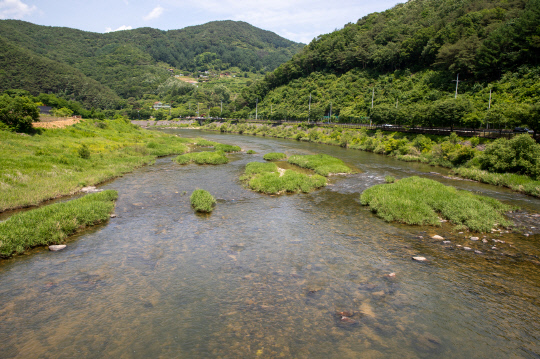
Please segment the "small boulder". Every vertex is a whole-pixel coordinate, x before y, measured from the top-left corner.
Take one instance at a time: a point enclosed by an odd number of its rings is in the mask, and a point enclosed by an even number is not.
[[[475,250],[474,253],[477,254],[482,254],[484,253],[478,250]]]
[[[452,242],[448,240],[446,240],[441,243],[445,244],[449,244]]]
[[[59,251],[67,247],[66,245],[50,245],[49,248],[50,251]]]
[[[80,191],[84,193],[94,193],[103,191],[103,189],[98,189],[94,186],[86,186],[88,187],[83,187]]]
[[[412,257],[412,259],[419,262],[424,262],[428,260],[424,257],[420,256],[414,256],[416,257]]]
[[[444,240],[444,239],[443,237],[438,235],[434,235],[433,237],[432,235],[432,239],[439,240]]]
[[[463,249],[467,251],[471,251],[472,249],[472,248],[464,246]]]
[[[393,272],[387,275],[386,276],[386,277],[391,278],[395,278],[396,276],[397,275]]]
[[[470,237],[470,240],[474,241],[478,241],[479,239],[479,237]]]
[[[116,214],[112,214],[111,213],[110,218],[115,218],[118,216]]]

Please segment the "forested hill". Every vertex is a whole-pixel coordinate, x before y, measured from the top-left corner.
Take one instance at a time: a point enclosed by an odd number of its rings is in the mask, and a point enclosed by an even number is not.
[[[88,32],[67,28],[41,26],[17,20],[1,20],[0,25],[0,51],[17,48],[19,54],[34,55],[34,60],[44,59],[47,65],[41,66],[44,78],[65,73],[69,67],[71,72],[78,71],[81,78],[86,76],[111,89],[122,98],[132,97],[139,98],[146,93],[155,93],[158,86],[171,76],[168,69],[172,67],[182,70],[189,71],[214,69],[218,71],[237,66],[243,71],[260,72],[270,71],[289,59],[304,46],[285,39],[271,32],[262,30],[243,22],[219,21],[178,30],[165,31],[149,28],[142,28],[102,34]],[[29,77],[36,75],[20,67],[27,61],[12,53],[10,60],[17,65],[20,71],[18,77],[9,79],[4,76],[0,77],[0,90],[11,88],[19,81],[20,87],[33,92],[50,90],[42,80]],[[82,87],[84,83],[77,80],[65,82],[71,87]]]
[[[471,102],[470,113],[474,112],[474,106],[488,108],[489,88],[494,89],[498,102],[504,96],[511,96],[514,103],[532,103],[538,101],[538,67],[540,63],[540,0],[411,0],[386,11],[368,15],[353,23],[346,24],[343,29],[316,38],[291,60],[278,68],[243,93],[249,103],[255,102],[254,98],[264,99],[261,107],[286,108],[302,108],[295,115],[307,115],[307,99],[311,91],[316,110],[327,111],[329,102],[334,102],[333,113],[351,116],[365,116],[370,113],[372,92],[375,87],[375,105],[423,105],[454,96],[455,81],[459,72],[459,88]],[[484,103],[476,103],[475,96],[482,96]]]

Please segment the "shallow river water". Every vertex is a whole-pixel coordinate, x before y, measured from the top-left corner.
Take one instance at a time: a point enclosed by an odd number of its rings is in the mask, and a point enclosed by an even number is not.
[[[274,139],[187,130],[165,130],[190,137],[198,136],[255,150],[258,154],[234,153],[229,164],[220,166],[177,165],[169,156],[101,187],[118,190],[117,217],[70,240],[66,250],[56,252],[40,249],[0,262],[0,358],[540,358],[540,235],[531,214],[540,213],[540,201],[501,188],[445,178],[428,172],[447,173],[444,169],[402,162],[375,154],[329,146]],[[453,232],[446,223],[441,227],[414,227],[385,223],[359,204],[359,193],[374,184],[383,183],[386,174],[401,178],[413,175],[426,176],[458,187],[488,195],[522,208],[516,219],[522,228],[518,232],[486,234],[487,243],[470,240],[471,234]],[[262,154],[269,152],[293,154],[327,153],[342,159],[361,173],[331,178],[329,187],[307,194],[267,196],[244,189],[238,179],[248,161],[263,161]],[[212,215],[196,215],[190,207],[189,196],[196,187],[208,190],[219,200]],[[429,238],[436,233],[451,241],[450,245]],[[428,258],[427,264],[410,260],[415,254]],[[466,251],[456,245],[468,246],[483,253]],[[343,319],[339,312],[349,312],[350,319]]]

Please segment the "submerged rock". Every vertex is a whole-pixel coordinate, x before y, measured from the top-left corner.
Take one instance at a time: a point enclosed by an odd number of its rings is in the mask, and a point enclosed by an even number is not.
[[[412,259],[419,262],[424,262],[428,260],[424,257],[420,256],[414,256],[416,257],[412,257]]]
[[[436,235],[432,236],[432,239],[440,240],[444,240],[445,239],[441,236],[439,235]]]
[[[350,325],[358,323],[355,320],[351,318],[346,316],[342,316],[340,319],[340,323],[348,324]]]
[[[448,240],[445,240],[444,242],[443,240],[443,244],[449,244],[452,242]]]
[[[67,247],[66,245],[50,245],[49,248],[50,251],[59,251]]]
[[[479,239],[479,237],[470,237],[470,240],[474,241],[478,241]]]

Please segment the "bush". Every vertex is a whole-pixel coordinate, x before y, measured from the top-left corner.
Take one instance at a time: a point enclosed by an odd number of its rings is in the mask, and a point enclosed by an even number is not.
[[[283,153],[278,153],[274,152],[272,153],[268,153],[263,156],[263,159],[267,161],[280,160],[286,158],[286,155]]]
[[[207,191],[200,189],[196,189],[190,197],[191,204],[195,211],[208,213],[212,212],[214,206],[216,202],[215,198]]]
[[[526,133],[515,137],[509,140],[505,139],[498,139],[486,147],[486,148],[479,158],[481,169],[491,172],[507,172],[528,175],[536,179],[540,179],[540,145],[536,143],[534,139]]]
[[[255,154],[257,153],[253,150],[249,150],[245,153],[250,154]]]
[[[513,223],[503,217],[503,213],[512,209],[495,199],[488,197],[475,195],[466,191],[460,191],[453,187],[447,186],[433,180],[414,176],[400,180],[392,184],[378,185],[369,188],[362,193],[360,198],[362,205],[369,205],[372,211],[388,222],[395,221],[413,225],[429,225],[440,226],[439,215],[457,225],[463,225],[473,231],[488,232],[498,224],[505,227],[509,226]]]
[[[89,159],[90,157],[90,151],[87,145],[86,144],[82,144],[80,148],[78,150],[78,154],[80,158],[85,159]]]
[[[5,126],[18,132],[26,132],[24,133],[32,132],[32,122],[36,122],[39,121],[39,111],[36,105],[27,97],[18,97],[12,98],[5,94],[0,97],[0,122],[4,123]]]
[[[394,183],[396,181],[395,177],[391,176],[386,176],[385,179],[385,183]]]

